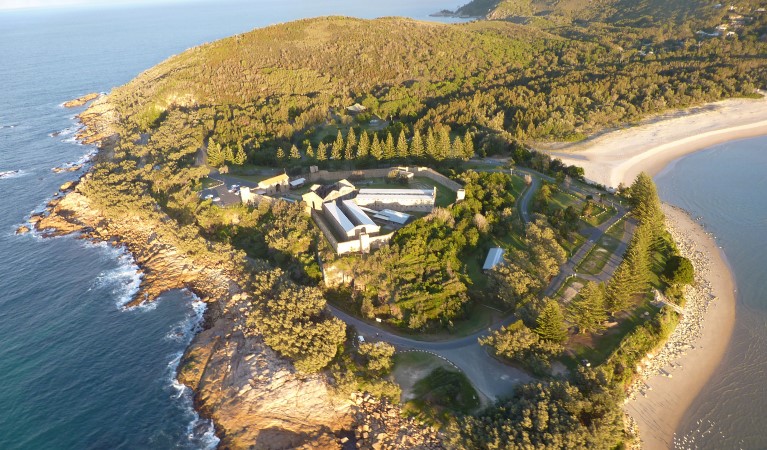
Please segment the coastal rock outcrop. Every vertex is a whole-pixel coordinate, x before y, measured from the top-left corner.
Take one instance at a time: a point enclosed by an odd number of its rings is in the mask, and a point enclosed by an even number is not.
[[[91,101],[99,97],[102,94],[96,93],[90,93],[80,97],[66,102],[62,105],[66,108],[72,108],[82,106]]]
[[[72,191],[51,201],[46,212],[35,216],[31,222],[46,237],[80,232],[82,237],[124,246],[132,255],[143,274],[139,292],[127,307],[153,300],[169,289],[188,288],[209,304],[209,310],[206,314],[206,329],[195,337],[179,367],[179,379],[194,390],[196,406],[205,416],[213,419],[224,448],[340,448],[337,434],[351,427],[350,402],[335,396],[325,376],[304,377],[297,373],[290,362],[280,357],[265,345],[260,336],[245,336],[243,326],[247,312],[246,298],[240,291],[237,274],[232,268],[214,264],[201,264],[156,232],[156,224],[137,215],[127,214],[117,217],[107,217],[92,200],[82,193],[78,184]],[[90,176],[86,174],[80,183],[87,183]]]

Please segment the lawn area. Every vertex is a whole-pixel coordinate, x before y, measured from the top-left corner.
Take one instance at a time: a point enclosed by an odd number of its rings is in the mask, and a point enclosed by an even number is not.
[[[476,410],[481,404],[479,395],[465,376],[451,365],[440,358],[424,352],[405,352],[395,354],[393,376],[402,389],[402,395],[401,399],[405,413],[411,416],[420,418],[430,424],[445,424],[459,414],[467,414]]]
[[[564,240],[560,243],[567,252],[569,257],[573,255],[577,252],[578,248],[586,242],[586,237],[576,232],[570,234],[567,239]]]
[[[561,361],[569,368],[574,369],[584,358],[594,366],[601,364],[611,355],[620,344],[624,337],[632,331],[639,325],[651,319],[660,310],[649,303],[645,297],[636,309],[629,313],[622,313],[617,317],[619,324],[599,334],[576,335],[572,337],[566,346],[566,352]],[[645,312],[649,312],[649,316],[644,316]]]
[[[613,226],[598,241],[588,254],[576,268],[576,271],[593,275],[597,275],[601,273],[611,256],[617,249],[625,233],[625,220],[622,219]]]
[[[581,207],[582,201],[578,196],[572,193],[562,191],[558,191],[553,194],[549,203],[549,208],[564,210],[568,207],[572,206],[577,209]]]
[[[617,212],[617,210],[609,206],[604,205],[597,203],[593,203],[595,207],[600,211],[589,217],[584,217],[583,220],[590,225],[597,227],[614,216]]]

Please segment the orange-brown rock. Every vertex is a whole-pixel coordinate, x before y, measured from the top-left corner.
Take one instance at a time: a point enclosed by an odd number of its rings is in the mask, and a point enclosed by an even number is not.
[[[100,96],[100,93],[90,93],[76,99],[71,100],[64,103],[63,106],[67,108],[72,108],[82,106]]]

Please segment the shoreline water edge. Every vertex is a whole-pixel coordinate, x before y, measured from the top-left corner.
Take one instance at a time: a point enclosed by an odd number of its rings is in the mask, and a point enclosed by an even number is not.
[[[695,285],[687,288],[685,314],[667,342],[650,357],[643,359],[639,379],[630,389],[625,409],[638,428],[642,449],[685,448],[684,437],[675,434],[686,412],[724,358],[734,329],[736,310],[736,290],[735,279],[724,253],[713,235],[681,208],[664,203],[667,226],[682,255],[691,260],[696,272]],[[543,145],[543,150],[567,163],[583,166],[588,179],[608,186],[629,185],[641,171],[654,176],[684,156],[723,143],[767,134],[767,98],[757,99],[731,99],[656,117],[633,127],[606,132],[575,144]]]

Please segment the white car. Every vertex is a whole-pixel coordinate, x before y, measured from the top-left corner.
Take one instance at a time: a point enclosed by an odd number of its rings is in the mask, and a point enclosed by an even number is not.
[[[219,202],[221,200],[220,197],[214,197],[213,200],[215,202]]]
[[[205,196],[204,199],[208,200],[213,198],[214,196],[213,194],[209,194]]]

